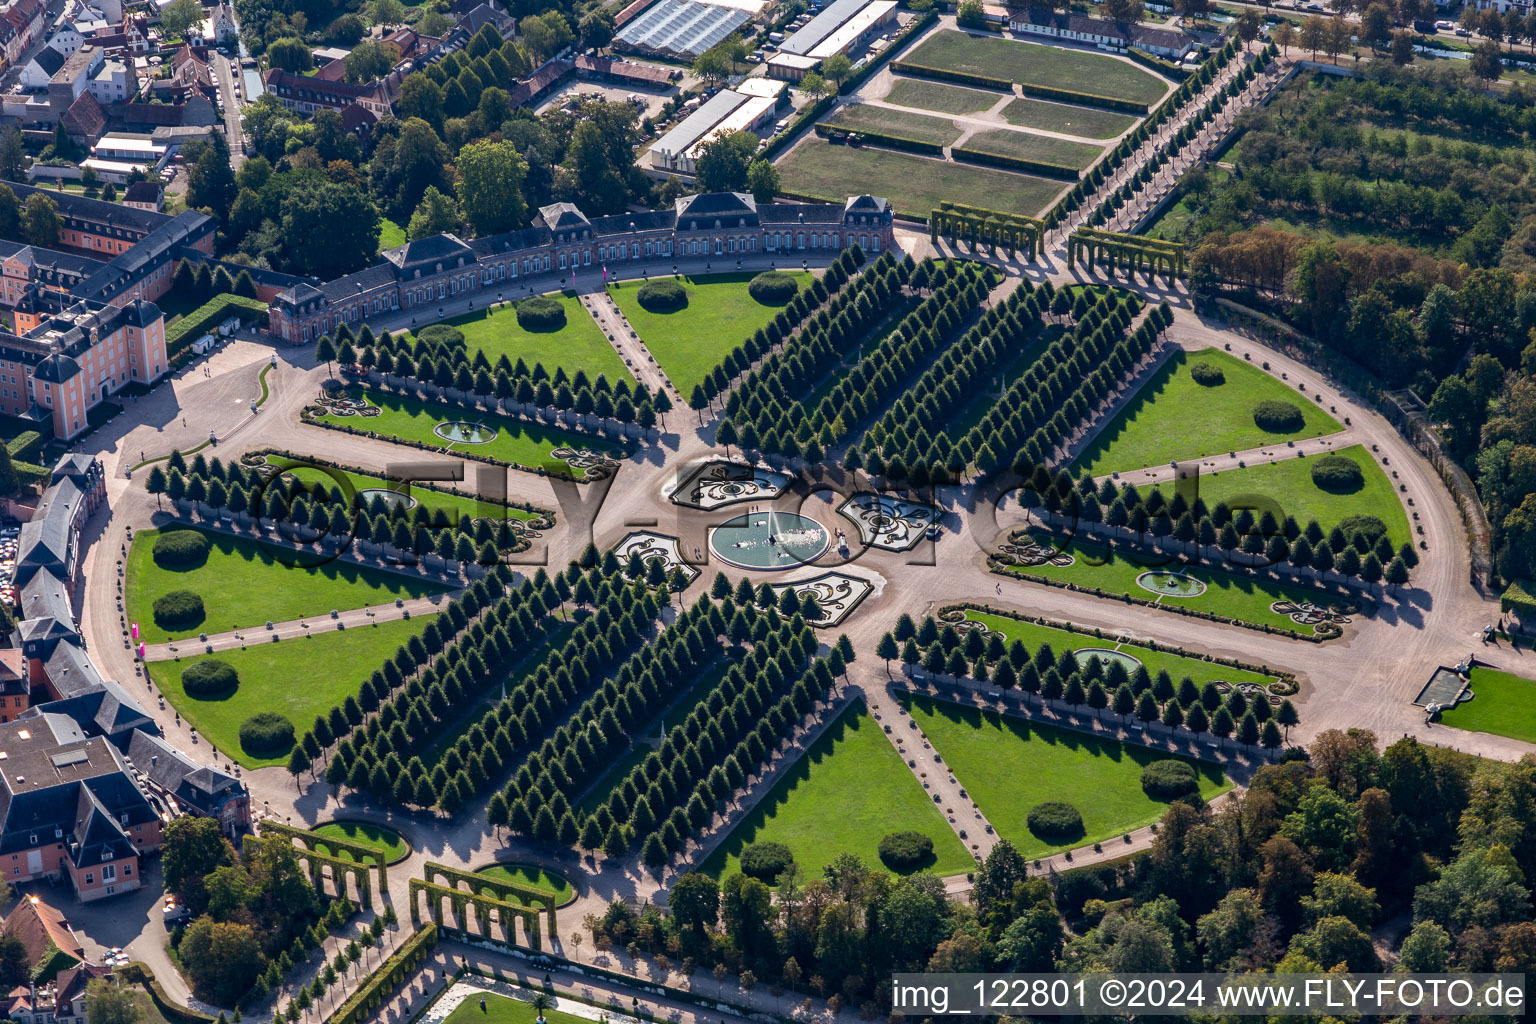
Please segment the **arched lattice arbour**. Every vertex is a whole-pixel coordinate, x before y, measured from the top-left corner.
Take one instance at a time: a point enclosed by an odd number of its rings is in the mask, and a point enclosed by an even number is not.
[[[1082,228],[1068,238],[1068,266],[1075,267],[1081,260],[1090,271],[1107,264],[1111,271],[1123,268],[1133,273],[1144,271],[1169,277],[1182,277],[1186,272],[1185,248],[1182,244],[1139,236]]]
[[[378,873],[378,892],[387,892],[387,854],[375,848],[285,825],[269,820],[263,820],[258,825],[262,840],[285,841],[297,845],[300,859],[306,861],[311,879],[318,889],[322,887],[323,868],[328,867],[338,895],[345,895],[345,879],[351,877],[357,886],[359,907],[372,906],[371,872],[376,869]]]
[[[936,243],[941,235],[952,243],[961,240],[1003,248],[1010,253],[1021,252],[1030,262],[1037,257],[1045,222],[1031,217],[942,201],[939,207],[931,211],[929,219],[930,239]]]
[[[428,916],[436,923],[443,924],[442,907],[445,898],[452,909],[458,924],[451,926],[465,932],[471,931],[468,909],[474,907],[475,930],[483,937],[494,939],[493,924],[500,926],[501,940],[510,945],[523,945],[535,949],[542,948],[540,918],[541,912],[546,916],[549,935],[558,935],[555,911],[556,898],[549,894],[513,883],[428,862],[423,868],[424,879],[411,879],[409,885],[410,915],[413,923],[420,922],[420,895],[427,897]],[[515,930],[518,920],[523,924],[524,939],[519,943]]]

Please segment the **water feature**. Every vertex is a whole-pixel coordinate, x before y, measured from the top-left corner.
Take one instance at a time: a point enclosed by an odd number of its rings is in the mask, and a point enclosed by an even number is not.
[[[445,421],[437,424],[434,428],[434,433],[446,440],[457,443],[480,444],[489,442],[497,436],[497,429],[492,426],[464,421]]]
[[[814,520],[798,513],[766,510],[750,512],[727,521],[712,532],[709,543],[712,552],[724,561],[742,568],[765,570],[791,569],[813,561],[827,550],[830,540],[827,530]]]
[[[1191,576],[1182,573],[1164,570],[1156,570],[1142,573],[1136,579],[1137,584],[1148,591],[1162,595],[1176,597],[1196,597],[1206,592],[1205,583]]]

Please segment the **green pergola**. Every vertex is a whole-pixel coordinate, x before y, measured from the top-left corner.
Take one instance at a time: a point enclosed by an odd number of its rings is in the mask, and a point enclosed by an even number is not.
[[[1106,266],[1111,270],[1124,269],[1132,273],[1144,271],[1169,277],[1183,277],[1187,271],[1185,248],[1179,243],[1082,227],[1069,237],[1067,259],[1068,267],[1076,267],[1080,261],[1091,271],[1096,267]]]
[[[1010,253],[1023,252],[1029,262],[1037,258],[1045,227],[1041,219],[942,201],[939,207],[931,211],[929,219],[930,239],[936,243],[941,235],[952,243],[962,240],[1003,248]]]

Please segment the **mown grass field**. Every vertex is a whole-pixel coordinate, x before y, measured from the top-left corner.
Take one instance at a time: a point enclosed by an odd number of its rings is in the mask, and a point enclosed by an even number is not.
[[[770,322],[782,307],[761,304],[748,293],[748,283],[757,274],[744,272],[680,278],[688,294],[688,306],[671,313],[653,313],[642,308],[636,296],[644,281],[611,282],[607,290],[663,370],[685,398],[737,345]],[[781,268],[796,278],[802,291],[815,279],[812,273]],[[730,258],[720,257],[723,267]]]
[[[1192,353],[1177,350],[1100,432],[1091,446],[1076,459],[1076,468],[1096,476],[1203,457],[1337,432],[1343,425],[1306,396],[1259,367],[1212,347]],[[1305,421],[1302,428],[1292,432],[1270,432],[1254,423],[1253,408],[1266,399],[1294,404]],[[1193,380],[1189,367],[1202,362],[1221,370],[1225,382],[1211,387]]]
[[[316,466],[299,465],[285,468],[284,475],[291,475],[308,486],[318,482],[328,488],[341,486],[337,476],[347,479],[356,491],[383,489],[406,494],[429,510],[442,509],[455,524],[457,516],[504,518],[524,520],[531,518],[535,514],[520,508],[509,507],[498,502],[487,502],[463,495],[434,490],[420,485],[410,486],[408,482],[392,481],[371,474],[323,468]],[[285,466],[292,461],[285,456],[268,456],[268,463]],[[438,486],[453,486],[445,483]]]
[[[206,563],[191,569],[165,568],[156,563],[151,552],[160,530],[136,531],[126,564],[125,603],[130,622],[138,622],[142,641],[151,644],[208,633],[263,626],[266,621],[280,622],[308,616],[325,617],[332,609],[345,610],[447,591],[446,586],[400,574],[337,560],[312,568],[292,566],[279,561],[259,542],[201,530],[211,543]],[[153,601],[170,591],[189,590],[201,595],[206,615],[202,624],[171,633],[154,622]]]
[[[555,292],[546,296],[562,304],[566,314],[565,326],[553,331],[529,331],[518,324],[514,303],[508,303],[441,321],[463,332],[468,350],[482,349],[493,365],[503,353],[514,365],[520,357],[530,369],[540,362],[551,375],[559,367],[571,376],[583,369],[591,379],[602,373],[612,383],[632,379],[618,353],[574,294]]]
[[[1440,721],[1451,727],[1503,736],[1530,743],[1536,743],[1536,681],[1531,680],[1482,666],[1474,666],[1470,675],[1473,699],[1441,712]]]
[[[493,865],[479,869],[475,873],[497,880],[533,888],[552,894],[560,904],[567,902],[576,894],[567,879],[557,873],[528,864],[510,863]]]
[[[875,131],[944,146],[954,143],[962,132],[955,122],[946,118],[932,117],[866,104],[850,104],[839,109],[826,122],[852,131]]]
[[[934,862],[929,869],[940,876],[973,869],[974,861],[861,701],[848,708],[704,862],[702,871],[723,878],[739,870],[739,854],[748,843],[772,840],[786,845],[808,877],[819,877],[821,868],[843,853],[854,853],[871,866],[879,866],[878,844],[887,833],[912,829],[934,839]]]
[[[372,417],[322,415],[315,418],[320,422],[371,431],[448,450],[451,443],[434,432],[438,423],[464,421],[496,430],[495,437],[486,443],[453,442],[450,449],[459,449],[506,463],[570,473],[578,478],[585,476],[584,470],[571,467],[566,461],[552,457],[552,450],[559,447],[581,448],[611,453],[617,458],[624,457],[616,445],[596,437],[511,419],[494,414],[388,392],[353,389],[352,395],[379,407],[382,414]]]
[[[1038,541],[1073,555],[1075,562],[1069,566],[1044,565],[1006,568],[1008,572],[1023,576],[1045,577],[1145,600],[1156,600],[1161,607],[1184,608],[1228,616],[1254,625],[1286,628],[1310,634],[1312,627],[1294,622],[1290,616],[1270,611],[1270,606],[1277,601],[1310,602],[1327,606],[1347,598],[1331,592],[1287,585],[1204,568],[1171,563],[1164,565],[1157,556],[1129,559],[1116,549],[1042,532],[1036,535]],[[1138,584],[1138,576],[1154,569],[1184,574],[1202,582],[1206,588],[1203,594],[1189,596],[1161,595]],[[1350,594],[1346,602],[1357,605],[1359,599]]]
[[[409,854],[411,847],[401,834],[387,826],[354,821],[340,821],[321,824],[312,829],[315,833],[381,851],[385,854],[388,863],[395,863]],[[344,851],[336,851],[334,855],[344,860],[352,860],[351,855]]]
[[[1168,803],[1148,796],[1140,785],[1141,768],[1152,761],[1176,759],[1196,765],[1201,794],[1208,799],[1232,787],[1219,767],[1126,744],[920,696],[906,696],[901,701],[1000,837],[1010,840],[1024,857],[1039,857],[1103,840],[1107,850],[1124,833],[1158,820]],[[1032,834],[1025,821],[1030,808],[1045,801],[1064,801],[1076,807],[1083,818],[1083,835],[1064,842],[1053,842]]]
[[[987,153],[1080,169],[1085,168],[1095,160],[1102,151],[1102,147],[1090,144],[1074,142],[1054,137],[1004,129],[974,133],[965,143],[965,147]]]
[[[879,148],[832,145],[818,138],[809,138],[799,144],[778,162],[784,190],[839,203],[849,195],[865,192],[886,197],[897,212],[924,218],[943,200],[990,209],[1001,209],[1031,216],[1039,214],[1068,186],[1065,182]]]
[[[1027,86],[1038,85],[1151,105],[1171,89],[1168,81],[1126,60],[1090,52],[991,36],[976,36],[956,30],[937,31],[901,58],[906,61],[1013,81]]]
[[[326,714],[350,695],[355,695],[365,678],[410,637],[422,630],[434,616],[426,615],[273,642],[263,635],[253,636],[249,647],[147,664],[149,675],[176,710],[210,743],[248,769],[286,764],[287,750],[264,757],[243,751],[238,737],[240,724],[259,711],[273,711],[288,717],[300,737],[318,714]],[[240,683],[233,693],[217,700],[189,697],[180,683],[183,670],[196,662],[215,658],[235,668]]]
[[[1331,453],[1348,457],[1360,464],[1363,471],[1363,485],[1358,491],[1346,494],[1324,491],[1312,482],[1310,471],[1315,455],[1200,475],[1198,495],[1210,506],[1221,500],[1236,508],[1235,500],[1255,498],[1273,501],[1283,514],[1291,515],[1302,525],[1315,518],[1325,532],[1352,515],[1373,515],[1386,524],[1394,548],[1411,539],[1410,523],[1395,486],[1369,451],[1359,444]]]
[[[1010,124],[1094,139],[1113,139],[1134,127],[1139,119],[1133,115],[1093,108],[1040,100],[1025,97],[1015,99],[1002,109],[1002,115]]]
[[[952,85],[920,79],[896,77],[890,91],[884,98],[888,103],[954,114],[968,114],[986,110],[1006,97],[1005,93]]]

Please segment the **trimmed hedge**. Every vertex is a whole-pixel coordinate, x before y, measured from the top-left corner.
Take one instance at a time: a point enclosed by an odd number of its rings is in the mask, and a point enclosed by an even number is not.
[[[785,273],[776,271],[768,271],[757,274],[748,284],[748,294],[762,305],[783,306],[798,292],[799,285],[795,278]]]
[[[1351,493],[1363,488],[1363,472],[1359,464],[1346,456],[1334,454],[1320,457],[1313,462],[1310,471],[1312,482],[1321,489],[1334,493]]]
[[[1011,91],[1013,84],[1012,80],[959,71],[942,67],[915,63],[910,61],[898,61],[891,65],[892,69],[906,74],[969,85],[973,85],[995,90]]]
[[[1337,525],[1344,536],[1352,540],[1356,534],[1364,534],[1368,543],[1374,545],[1376,541],[1387,533],[1387,527],[1383,520],[1376,516],[1367,514],[1356,514],[1345,517]]]
[[[1059,801],[1047,801],[1032,807],[1027,815],[1026,822],[1030,831],[1041,838],[1053,840],[1069,840],[1085,834],[1080,812],[1073,805]]]
[[[163,595],[153,601],[152,610],[154,619],[157,625],[167,630],[178,630],[189,629],[202,623],[207,618],[203,602],[199,594],[186,590],[176,590]]]
[[[226,662],[214,659],[194,663],[182,672],[181,680],[184,691],[190,696],[202,699],[208,699],[228,695],[238,688],[239,682],[236,670]]]
[[[42,437],[38,431],[29,430],[22,432],[6,443],[7,450],[13,460],[29,461],[37,455],[41,447]]]
[[[243,750],[254,755],[276,755],[288,750],[293,744],[295,732],[293,724],[287,717],[273,711],[263,711],[249,717],[239,726],[239,738]]]
[[[985,165],[1020,171],[1038,176],[1075,182],[1080,180],[1080,172],[1075,168],[978,150],[968,147],[952,147],[951,154],[955,159]]]
[[[515,311],[517,322],[524,329],[531,332],[551,332],[558,331],[566,325],[567,321],[565,306],[560,302],[548,296],[538,296],[526,299],[516,304]]]
[[[211,545],[209,538],[199,531],[187,529],[168,529],[157,537],[152,549],[152,556],[157,565],[168,568],[194,568],[202,565],[206,562]]]
[[[924,834],[910,830],[891,833],[882,838],[878,847],[879,857],[886,866],[898,871],[912,871],[933,861],[933,840]]]
[[[1253,418],[1256,425],[1265,430],[1278,433],[1288,433],[1302,429],[1305,424],[1305,418],[1300,408],[1289,402],[1274,400],[1266,400],[1258,403],[1253,409]]]
[[[679,311],[688,305],[687,291],[681,284],[670,278],[663,278],[644,283],[637,292],[637,300],[643,309],[655,313],[669,313]]]
[[[1030,84],[1022,86],[1025,97],[1065,102],[1143,116],[1148,113],[1149,105],[1119,98],[1102,96],[1049,86]]]
[[[427,326],[418,331],[416,335],[418,339],[430,345],[446,345],[461,349],[466,347],[466,340],[462,331],[452,325],[439,323]]]
[[[865,128],[854,129],[822,122],[815,125],[816,134],[826,138],[858,136],[861,142],[875,142],[892,148],[910,151],[926,155],[943,155],[943,146],[935,143]]]
[[[1192,71],[1184,65],[1163,59],[1136,47],[1128,47],[1127,54],[1131,60],[1159,74],[1177,81],[1181,81],[1189,77]]]
[[[330,1024],[356,1024],[370,1016],[385,1000],[385,996],[403,981],[439,940],[439,928],[435,923],[427,922],[403,943],[399,949],[376,969],[330,1019]]]
[[[242,319],[249,319],[245,314],[256,314],[264,316],[268,313],[268,305],[260,300],[247,298],[230,293],[223,293],[215,297],[174,323],[165,328],[165,339],[168,358],[172,359],[186,349],[200,335],[214,328],[232,311],[242,314]]]
[[[765,881],[771,882],[794,862],[792,853],[785,844],[769,841],[751,843],[744,848],[739,858],[740,868],[743,874]]]
[[[1225,383],[1224,372],[1218,367],[1206,362],[1200,361],[1190,365],[1190,374],[1197,384],[1207,387],[1216,387]]]
[[[1170,800],[1198,792],[1198,778],[1193,766],[1185,761],[1167,759],[1150,762],[1141,771],[1141,784],[1145,793],[1155,799]]]

